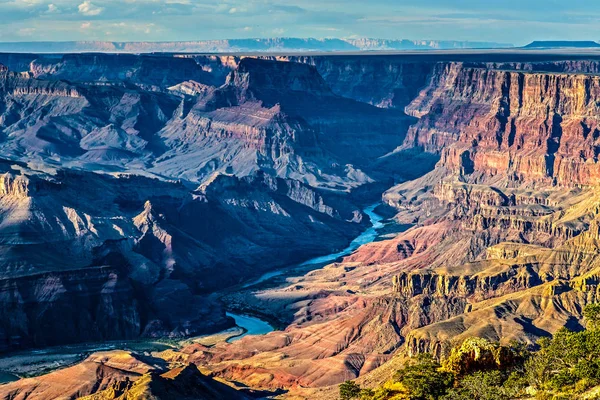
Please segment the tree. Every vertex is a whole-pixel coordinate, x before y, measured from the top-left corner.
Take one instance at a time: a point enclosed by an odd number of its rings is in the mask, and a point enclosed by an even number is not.
[[[359,385],[352,381],[347,381],[339,385],[339,394],[341,400],[348,400],[355,399],[359,397],[361,393],[361,389]]]
[[[473,374],[465,376],[459,381],[458,387],[450,390],[447,396],[442,399],[446,400],[508,400],[518,398],[522,391],[527,384],[517,377],[511,375],[507,380],[504,373],[498,370],[485,372],[479,371]]]
[[[442,370],[440,364],[429,354],[421,354],[408,365],[402,369],[397,371],[394,380],[400,384],[406,389],[407,397],[412,400],[423,400],[436,399],[445,394],[447,390],[452,384],[454,379],[453,374]]]
[[[600,329],[591,329],[580,332],[572,332],[563,328],[555,333],[551,340],[547,338],[539,341],[540,349],[526,365],[526,371],[530,382],[537,390],[565,393],[569,395],[575,393],[581,393],[589,388],[600,384]],[[589,321],[593,321],[597,310],[588,309],[587,314],[591,316]]]
[[[600,304],[590,304],[585,307],[583,313],[585,319],[587,323],[588,329],[593,330],[600,328]]]

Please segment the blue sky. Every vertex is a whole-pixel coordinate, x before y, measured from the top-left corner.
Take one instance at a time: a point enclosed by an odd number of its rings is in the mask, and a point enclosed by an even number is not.
[[[502,0],[498,1],[480,0],[361,0],[147,0],[0,0],[0,41],[67,40],[153,41],[217,39],[285,36],[298,37],[371,37],[384,38],[473,40],[506,42],[521,45],[533,40],[565,39],[570,40],[600,40],[600,0]]]

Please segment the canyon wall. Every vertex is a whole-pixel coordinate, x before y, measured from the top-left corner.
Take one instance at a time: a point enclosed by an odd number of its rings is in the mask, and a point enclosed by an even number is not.
[[[547,184],[576,185],[597,183],[599,176],[597,141],[599,135],[597,99],[600,95],[600,80],[597,76],[578,73],[552,73],[509,71],[466,66],[460,63],[437,65],[428,85],[406,109],[408,114],[421,118],[409,131],[404,146],[421,148],[425,151],[441,153],[441,163],[449,168],[465,174],[480,172],[490,175],[502,175],[516,182],[537,181]]]

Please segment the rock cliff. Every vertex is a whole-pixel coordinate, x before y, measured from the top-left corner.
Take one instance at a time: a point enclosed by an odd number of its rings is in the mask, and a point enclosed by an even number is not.
[[[474,335],[503,342],[519,340],[532,345],[539,337],[549,335],[561,327],[578,328],[583,306],[598,299],[598,215],[600,211],[594,155],[598,91],[594,62],[522,62],[518,63],[458,62],[439,62],[432,66],[428,83],[406,107],[406,112],[419,120],[410,127],[401,150],[438,154],[440,158],[435,170],[413,181],[401,183],[384,194],[384,201],[396,210],[395,223],[416,225],[412,229],[363,246],[341,262],[292,280],[277,288],[240,295],[242,300],[291,324],[284,331],[203,350],[192,359],[223,377],[269,387],[325,386],[365,375],[397,357],[429,351],[439,356],[455,341]]]
[[[503,175],[515,181],[539,181],[549,185],[554,183],[563,185],[594,184],[598,179],[597,155],[595,151],[598,128],[598,111],[597,100],[600,94],[600,81],[597,76],[572,73],[517,72],[466,66],[460,63],[437,65],[428,85],[406,109],[409,114],[421,118],[410,130],[405,141],[405,147],[417,147],[426,151],[442,153],[442,165],[465,174],[480,172],[490,175]]]

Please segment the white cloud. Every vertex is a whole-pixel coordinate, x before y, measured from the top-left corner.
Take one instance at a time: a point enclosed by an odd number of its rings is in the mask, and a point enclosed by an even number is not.
[[[86,0],[78,6],[79,13],[80,13],[87,16],[96,16],[102,13],[104,9],[104,8],[96,6],[90,1]]]
[[[90,22],[83,22],[82,24],[81,22],[80,29],[85,30],[90,29],[92,27],[92,23]]]
[[[20,30],[18,32],[19,36],[32,36],[36,31],[36,29],[34,28],[22,28],[24,29],[18,29]]]
[[[51,3],[52,4],[48,4],[47,14],[48,13],[54,13],[59,11],[58,7],[55,4]]]
[[[37,5],[41,3],[41,0],[18,0],[15,2],[19,5],[32,6]]]

